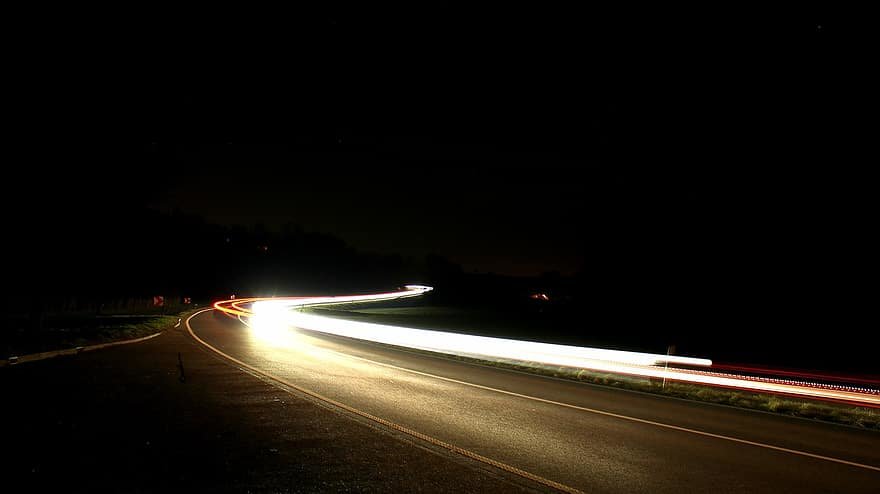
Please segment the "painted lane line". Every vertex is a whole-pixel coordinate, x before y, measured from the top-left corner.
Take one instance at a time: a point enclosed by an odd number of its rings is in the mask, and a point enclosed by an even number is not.
[[[162,331],[143,337],[132,339],[85,346],[80,346],[72,348],[24,355],[11,357],[7,360],[0,360],[0,367],[11,365],[17,365],[25,363],[43,360],[60,356],[75,355],[85,352],[121,345],[136,343],[144,341],[160,336]]]
[[[392,429],[469,458],[549,487],[572,494],[583,494],[583,492],[575,488],[537,475],[479,454],[395,423],[355,408],[300,386],[282,378],[248,364],[227,354],[198,337],[193,330],[189,320],[202,313],[214,309],[205,309],[187,317],[186,326],[190,335],[200,343],[221,356],[253,372],[311,397],[329,404]]]
[[[331,349],[323,348],[321,349],[341,356],[368,362],[381,366],[423,376],[508,395],[596,414],[693,434],[779,451],[875,471],[880,471],[880,467],[858,463],[850,461],[782,447],[719,434],[712,433],[620,414],[566,403],[528,395],[468,382],[393,365],[339,352]]]
[[[432,288],[419,285],[406,285],[406,290],[365,295],[322,297],[283,297],[234,299],[216,302],[214,308],[240,318],[245,317],[264,328],[270,325],[282,324],[334,335],[387,344],[467,357],[529,361],[604,372],[695,383],[704,385],[834,401],[880,409],[880,392],[850,387],[828,386],[818,383],[758,378],[687,369],[668,368],[669,363],[704,367],[712,364],[710,359],[664,355],[527,341],[414,328],[327,317],[301,311],[304,307],[328,305],[356,301],[360,303],[422,295]],[[660,368],[656,366],[661,363],[667,364]]]

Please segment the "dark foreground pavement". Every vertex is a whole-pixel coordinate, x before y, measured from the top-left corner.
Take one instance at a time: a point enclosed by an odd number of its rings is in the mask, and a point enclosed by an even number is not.
[[[1,428],[5,458],[0,469],[3,492],[56,490],[60,491],[165,492],[171,491],[220,492],[415,492],[507,492],[537,488],[526,481],[443,451],[435,451],[278,389],[211,355],[177,328],[146,342],[0,369],[0,388],[3,396]],[[178,351],[182,357],[185,381],[180,381]]]

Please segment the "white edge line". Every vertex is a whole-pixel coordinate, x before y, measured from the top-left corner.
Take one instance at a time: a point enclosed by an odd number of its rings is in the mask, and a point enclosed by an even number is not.
[[[25,355],[17,357],[15,362],[9,362],[8,360],[0,361],[0,366],[19,365],[25,363],[39,361],[60,356],[73,355],[84,352],[91,351],[121,345],[136,343],[144,341],[160,336],[164,330],[153,334],[133,339],[125,340],[72,348]]]
[[[560,402],[467,382],[401,367],[347,354],[324,348],[324,350],[340,355],[415,374],[508,395],[596,414],[693,434],[744,444],[837,463],[880,472],[880,467],[845,460],[753,441],[683,427],[595,409]],[[219,353],[223,353],[196,336],[189,325],[189,318],[186,323],[191,334],[201,342]],[[231,357],[229,358],[261,373],[266,373]]]
[[[498,468],[555,489],[572,494],[583,494],[583,492],[575,488],[540,476],[460,447],[368,413],[292,383],[263,370],[257,368],[231,356],[211,345],[196,335],[190,324],[190,320],[196,316],[214,308],[207,308],[189,316],[186,320],[186,328],[190,335],[199,342],[218,354],[241,366],[278,383],[335,406],[388,427],[462,455],[469,458]]]
[[[587,412],[660,427],[729,441],[761,447],[784,452],[876,471],[880,471],[880,467],[853,462],[845,460],[758,442],[673,425],[590,408],[565,403],[504,390],[418,371],[339,352],[325,348],[321,349],[338,355],[368,362],[402,371],[446,381],[517,397]]]

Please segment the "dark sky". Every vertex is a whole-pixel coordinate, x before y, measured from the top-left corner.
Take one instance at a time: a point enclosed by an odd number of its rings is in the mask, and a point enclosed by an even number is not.
[[[420,258],[429,253],[440,253],[464,265],[466,269],[513,274],[537,274],[553,270],[571,273],[580,267],[583,254],[581,223],[588,211],[587,189],[579,182],[572,181],[572,170],[548,168],[537,156],[532,167],[508,164],[472,166],[425,162],[383,163],[368,156],[345,158],[342,166],[319,155],[305,154],[290,158],[291,169],[320,168],[276,175],[274,168],[246,167],[248,171],[232,182],[226,174],[201,175],[180,182],[157,202],[158,207],[166,209],[176,207],[222,224],[253,224],[257,222],[277,230],[287,223],[299,225],[307,230],[329,232],[340,236],[359,249],[378,252],[395,252]],[[343,168],[336,171],[326,171],[322,167]],[[233,168],[229,168],[231,177],[237,175]],[[347,171],[355,166],[364,169]]]
[[[730,254],[729,245],[793,244],[820,231],[846,240],[857,234],[840,226],[855,223],[863,180],[840,161],[849,139],[858,139],[869,86],[859,53],[861,30],[820,11],[806,9],[782,12],[670,9],[611,11],[598,6],[576,10],[469,7],[434,2],[429,6],[339,8],[239,13],[217,10],[139,13],[75,49],[58,44],[51,59],[67,83],[35,78],[36,87],[46,89],[41,103],[60,115],[49,123],[35,110],[27,118],[62,136],[36,138],[35,148],[53,147],[47,156],[75,166],[68,177],[79,182],[120,184],[117,200],[140,201],[164,210],[176,208],[225,224],[262,224],[275,229],[288,222],[334,234],[361,249],[418,256],[435,251],[476,270],[513,274],[572,273],[624,244],[651,258],[658,252],[682,254],[709,238],[718,254]]]

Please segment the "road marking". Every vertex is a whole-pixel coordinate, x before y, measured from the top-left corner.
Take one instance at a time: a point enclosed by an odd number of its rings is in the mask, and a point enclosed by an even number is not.
[[[527,395],[468,382],[414,370],[340,352],[322,347],[322,349],[341,356],[368,362],[381,366],[428,377],[513,396],[531,400],[578,410],[601,415],[660,427],[739,443],[751,445],[789,453],[838,463],[876,471],[880,471],[880,467],[853,462],[845,460],[758,442],[673,425],[610,412]]]
[[[295,384],[282,378],[250,365],[223,352],[205,341],[195,334],[190,324],[190,320],[200,314],[214,309],[205,309],[189,316],[186,321],[187,330],[192,337],[211,350],[229,360],[251,371],[319,400],[392,429],[420,439],[433,445],[438,446],[471,459],[481,462],[552,488],[572,494],[585,494],[577,489],[551,480],[487,457],[395,423],[360,410]]]
[[[132,339],[85,346],[80,346],[73,348],[50,351],[11,357],[7,360],[0,360],[0,368],[9,365],[16,365],[31,362],[62,356],[79,354],[83,352],[96,350],[121,345],[142,342],[156,337],[162,334],[162,330],[158,332],[144,337]]]
[[[574,409],[591,413],[683,432],[729,441],[797,455],[880,472],[880,467],[874,466],[783,447],[724,435],[707,432],[630,416],[541,398],[459,380],[414,370],[343,353],[321,347],[325,350],[341,356],[364,361],[389,368],[481,389],[553,405]],[[283,383],[288,384],[281,379],[258,370],[225,354],[199,338],[194,334],[187,318],[187,326],[194,338],[201,342],[210,348],[232,360]],[[320,399],[334,403],[331,399],[322,397]],[[305,390],[306,394],[317,395]],[[302,389],[294,385],[290,385],[296,389]],[[342,408],[348,409],[345,404]]]

